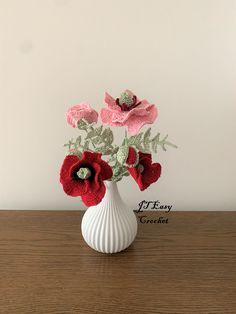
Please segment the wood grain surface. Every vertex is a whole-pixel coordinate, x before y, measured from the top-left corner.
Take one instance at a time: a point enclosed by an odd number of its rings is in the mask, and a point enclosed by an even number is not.
[[[168,214],[146,213],[149,218],[168,217],[168,223],[140,223],[137,238],[130,248],[118,254],[107,255],[93,251],[83,241],[80,230],[80,225],[83,212],[75,211],[0,211],[0,314],[7,314],[98,314],[103,313],[170,314],[236,314],[236,212],[172,212]]]

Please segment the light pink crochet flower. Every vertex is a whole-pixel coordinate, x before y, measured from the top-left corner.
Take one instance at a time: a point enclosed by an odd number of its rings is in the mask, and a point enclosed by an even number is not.
[[[67,114],[66,115],[68,124],[75,128],[76,126],[77,128],[77,123],[81,118],[85,119],[88,123],[97,122],[98,118],[98,114],[93,108],[92,109],[88,103],[83,102],[83,103],[78,104],[71,107],[67,110]]]
[[[131,91],[127,90],[123,93],[122,93],[120,98],[115,99],[107,93],[105,93],[105,102],[108,106],[108,108],[103,108],[100,113],[102,122],[103,124],[107,124],[111,126],[127,126],[128,132],[133,135],[137,134],[143,125],[153,123],[157,117],[157,109],[155,105],[151,104],[146,100],[139,100]]]

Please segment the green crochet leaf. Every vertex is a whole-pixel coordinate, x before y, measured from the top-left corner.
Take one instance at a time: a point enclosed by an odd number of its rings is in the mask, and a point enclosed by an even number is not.
[[[88,151],[89,149],[89,140],[86,140],[83,146],[83,151]]]
[[[96,145],[103,143],[102,142],[102,138],[100,137],[96,137],[92,139],[92,142]]]
[[[144,134],[143,139],[143,143],[144,151],[146,152],[150,152],[150,142],[151,128],[148,128],[146,132]]]
[[[101,137],[104,143],[107,144],[111,144],[113,141],[114,140],[113,133],[110,128],[106,128],[101,135]]]
[[[76,140],[76,145],[79,146],[80,146],[82,138],[80,137],[82,136],[78,136]]]
[[[157,153],[157,149],[159,141],[160,135],[160,133],[156,133],[158,134],[153,138],[151,142],[152,148],[152,150],[156,153]]]
[[[82,130],[86,130],[88,126],[88,122],[86,120],[82,119],[78,121],[77,124],[78,129]]]
[[[84,138],[86,139],[90,139],[94,137],[95,135],[96,137],[96,130],[92,128],[91,131],[88,132],[86,137]]]
[[[103,125],[101,125],[101,126],[95,129],[97,137],[98,136],[100,136],[102,132],[103,128]]]

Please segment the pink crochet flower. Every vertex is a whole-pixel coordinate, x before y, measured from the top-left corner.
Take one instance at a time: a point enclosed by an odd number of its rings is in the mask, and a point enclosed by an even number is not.
[[[121,94],[120,98],[115,99],[107,93],[105,93],[105,102],[108,106],[108,108],[103,108],[100,113],[102,122],[103,124],[107,124],[111,126],[127,126],[128,132],[133,135],[137,134],[143,125],[153,123],[157,117],[157,109],[154,104],[150,104],[147,100],[139,100],[131,91],[127,90]]]
[[[93,108],[92,109],[88,103],[83,102],[83,103],[78,104],[71,107],[67,110],[67,114],[66,115],[68,124],[72,126],[73,128],[77,127],[77,123],[80,119],[84,118],[87,122],[91,123],[93,122],[97,122],[98,118],[98,114]]]

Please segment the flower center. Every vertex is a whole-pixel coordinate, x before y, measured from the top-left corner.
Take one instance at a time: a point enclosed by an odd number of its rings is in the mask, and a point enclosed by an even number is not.
[[[91,175],[92,174],[89,168],[82,167],[77,171],[76,175],[77,173],[78,178],[83,179],[83,180],[88,179]]]
[[[128,91],[124,91],[120,96],[121,97],[116,99],[116,104],[120,106],[123,111],[128,111],[137,106],[141,103],[137,103],[137,97]]]
[[[120,95],[119,102],[120,105],[125,104],[129,107],[133,105],[133,96],[127,92],[124,92]]]
[[[138,164],[137,168],[140,173],[142,173],[144,170],[144,166],[142,164]]]

